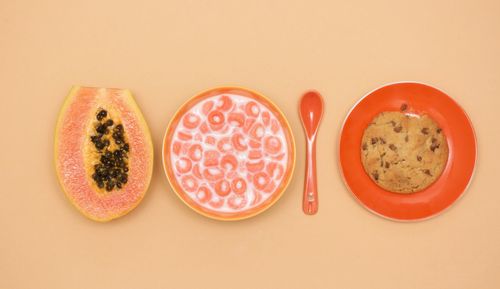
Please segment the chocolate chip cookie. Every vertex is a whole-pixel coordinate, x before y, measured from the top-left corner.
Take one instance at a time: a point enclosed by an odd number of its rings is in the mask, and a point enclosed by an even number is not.
[[[386,190],[398,193],[410,193],[422,190],[432,184],[440,175],[445,167],[448,157],[448,147],[445,135],[441,129],[433,119],[426,115],[414,115],[395,111],[393,112],[383,112],[376,116],[364,131],[361,146],[361,160],[367,174],[380,186]]]

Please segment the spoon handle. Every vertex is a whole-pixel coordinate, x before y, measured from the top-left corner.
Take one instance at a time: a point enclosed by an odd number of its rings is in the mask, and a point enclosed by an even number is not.
[[[316,167],[316,139],[307,139],[306,158],[306,172],[304,185],[303,202],[303,210],[305,214],[312,215],[316,214],[318,210],[318,194],[317,190]]]

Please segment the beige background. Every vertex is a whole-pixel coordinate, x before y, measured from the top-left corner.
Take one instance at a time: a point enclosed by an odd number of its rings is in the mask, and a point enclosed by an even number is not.
[[[0,288],[398,288],[500,288],[500,192],[495,185],[498,181],[500,130],[495,122],[500,104],[500,1],[270,1],[120,1],[0,1],[1,160],[0,225]],[[449,93],[466,109],[474,123],[479,140],[479,158],[475,177],[467,194],[453,208],[437,218],[413,224],[391,222],[373,215],[356,203],[342,183],[337,165],[336,146],[341,122],[352,105],[365,93],[382,84],[401,80],[416,80],[435,85]],[[181,203],[170,189],[161,167],[160,146],[167,123],[178,107],[189,97],[201,90],[225,84],[246,86],[266,94],[280,106],[289,119],[297,140],[298,158],[294,179],[282,199],[270,210],[253,219],[232,223],[214,221],[200,216]],[[141,205],[127,217],[105,224],[95,223],[84,218],[67,202],[57,183],[52,163],[53,130],[60,105],[72,84],[131,88],[151,128],[156,152],[153,178],[149,192]],[[304,160],[304,141],[296,105],[301,93],[314,87],[324,94],[327,106],[318,141],[320,210],[313,218],[301,213]]]

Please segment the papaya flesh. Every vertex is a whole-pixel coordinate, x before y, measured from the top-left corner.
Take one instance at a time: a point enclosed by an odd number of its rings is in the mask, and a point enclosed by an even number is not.
[[[71,89],[60,111],[56,126],[54,151],[56,172],[62,188],[70,202],[85,216],[95,221],[104,222],[123,216],[135,208],[143,198],[149,186],[153,169],[153,148],[151,136],[147,124],[130,91],[125,89],[84,87],[76,86]]]

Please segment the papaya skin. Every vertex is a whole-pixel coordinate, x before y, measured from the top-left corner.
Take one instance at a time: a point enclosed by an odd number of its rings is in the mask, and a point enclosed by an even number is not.
[[[83,215],[89,219],[99,222],[107,222],[125,215],[137,207],[144,197],[149,187],[152,176],[154,155],[152,140],[150,131],[144,118],[131,92],[126,89],[113,89],[73,86],[66,97],[58,115],[54,136],[54,165],[59,183],[65,195],[71,204]],[[68,110],[77,100],[78,95],[81,90],[91,91],[95,91],[96,97],[109,97],[110,93],[118,94],[123,104],[134,117],[134,121],[133,125],[138,127],[138,132],[142,133],[141,141],[145,144],[143,148],[146,152],[143,179],[138,180],[142,183],[142,188],[138,193],[134,194],[135,198],[133,202],[128,203],[117,209],[113,206],[108,210],[101,208],[98,214],[93,214],[92,211],[85,209],[85,205],[92,208],[91,200],[87,200],[87,204],[79,203],[72,192],[65,186],[64,172],[61,167],[61,156],[60,145],[63,138],[62,133],[63,124],[67,117]],[[77,136],[82,136],[89,137],[84,130],[82,133],[77,133]],[[89,112],[88,117],[96,117],[93,113]],[[130,183],[137,180],[130,180],[126,186],[130,186]],[[83,154],[83,147],[78,153]],[[103,92],[106,96],[102,96]],[[93,106],[92,109],[97,109]],[[133,158],[138,156],[131,156]]]

